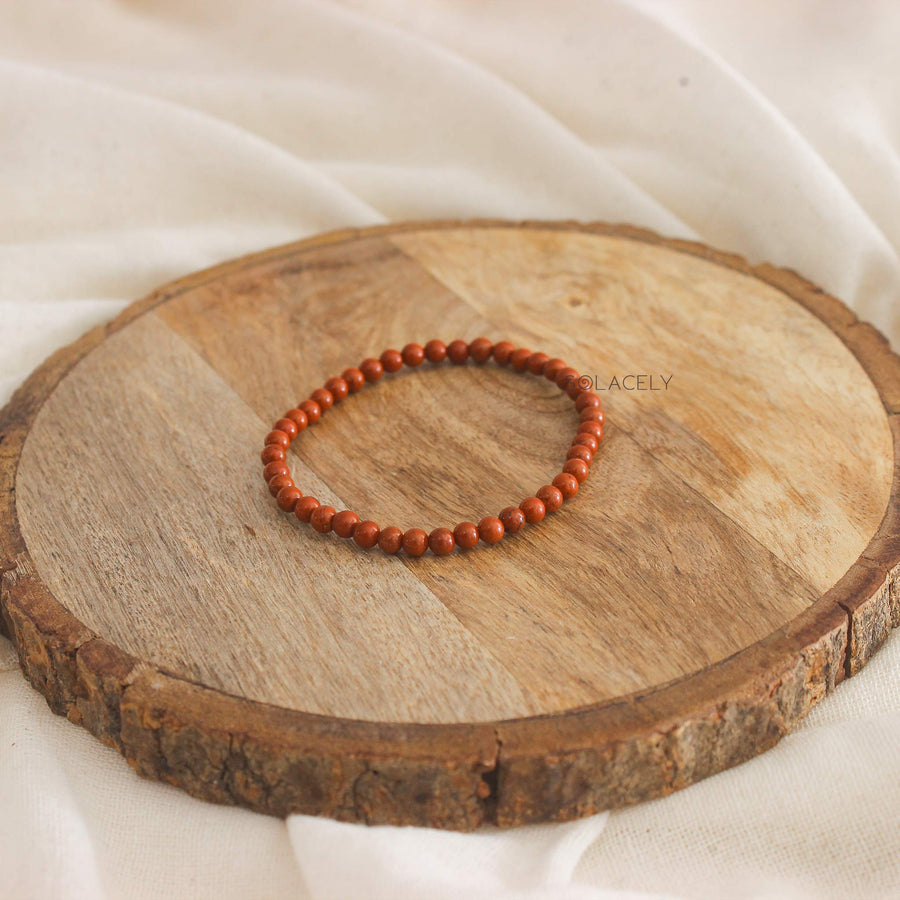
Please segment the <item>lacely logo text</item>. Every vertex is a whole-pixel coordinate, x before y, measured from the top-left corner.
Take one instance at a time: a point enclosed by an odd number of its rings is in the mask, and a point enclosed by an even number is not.
[[[667,391],[673,378],[673,374],[649,373],[629,373],[627,374],[613,375],[605,378],[598,375],[583,374],[577,377],[577,382],[579,389],[597,392],[622,390],[627,391]],[[567,376],[564,380],[563,390],[568,388],[571,383],[575,381],[576,376]]]

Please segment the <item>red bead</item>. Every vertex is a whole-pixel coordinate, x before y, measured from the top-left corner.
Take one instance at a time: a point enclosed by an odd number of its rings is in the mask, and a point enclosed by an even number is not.
[[[537,498],[543,502],[546,513],[552,513],[558,510],[562,506],[564,499],[562,492],[554,485],[543,485],[536,493]]]
[[[335,376],[330,378],[326,381],[324,386],[331,394],[333,399],[333,403],[337,404],[347,397],[349,390],[349,386],[345,379]]]
[[[501,540],[504,534],[504,527],[502,522],[498,517],[490,516],[486,516],[479,521],[478,530],[480,539],[485,543],[490,544],[494,544]]]
[[[299,408],[306,414],[309,424],[314,424],[318,422],[321,417],[322,412],[320,406],[314,400],[308,399],[299,404]]]
[[[566,472],[558,474],[553,480],[552,484],[559,489],[565,499],[569,499],[578,493],[579,483],[575,476]]]
[[[473,523],[468,521],[460,522],[454,529],[453,534],[456,545],[463,549],[471,549],[477,545],[479,538],[479,534],[477,526]]]
[[[573,446],[582,445],[589,447],[592,453],[596,453],[600,443],[594,435],[583,433],[578,433],[572,443]]]
[[[493,343],[488,339],[484,337],[478,337],[469,343],[468,347],[469,355],[476,364],[484,364],[491,356],[493,348]]]
[[[424,347],[425,356],[428,361],[435,364],[443,362],[447,356],[447,348],[445,342],[438,340],[429,340]]]
[[[580,421],[596,421],[603,425],[605,421],[605,415],[600,407],[588,407],[580,413]]]
[[[379,542],[380,532],[379,526],[373,521],[369,520],[365,520],[356,525],[353,532],[353,540],[360,548],[368,550],[372,548]]]
[[[372,358],[367,358],[360,364],[359,368],[368,383],[375,383],[384,375],[384,369],[383,365],[378,359]]]
[[[274,430],[268,433],[264,441],[265,446],[273,444],[282,447],[283,449],[287,449],[291,442],[289,437],[285,432],[278,430]]]
[[[339,537],[346,538],[351,538],[356,526],[360,521],[359,517],[355,512],[348,510],[342,510],[334,515],[332,522],[332,529]]]
[[[526,522],[525,516],[523,512],[519,507],[514,506],[510,506],[503,509],[499,514],[499,518],[504,528],[505,534],[515,534],[523,528]]]
[[[326,533],[330,531],[332,526],[332,522],[335,512],[333,507],[320,505],[313,510],[310,516],[310,523],[314,530],[320,533]]]
[[[453,533],[448,528],[437,528],[430,533],[428,537],[428,545],[434,555],[441,556],[445,556],[449,554],[453,551],[455,544]]]
[[[590,391],[581,391],[575,399],[575,406],[577,411],[581,412],[588,408],[601,406],[601,401],[598,395]]]
[[[390,554],[395,554],[400,551],[402,544],[403,533],[401,529],[395,526],[390,526],[381,530],[378,540],[378,545],[383,552]]]
[[[573,368],[567,366],[559,371],[556,377],[555,382],[561,390],[566,391],[572,385],[577,384],[580,373]]]
[[[334,406],[334,398],[330,390],[324,388],[320,388],[313,391],[310,396],[310,399],[318,404],[322,413],[326,412]]]
[[[413,367],[420,365],[423,361],[425,357],[424,350],[419,344],[414,343],[410,343],[405,346],[401,352],[403,362],[407,365]]]
[[[261,460],[264,465],[274,461],[284,461],[286,452],[285,449],[275,444],[271,444],[264,447],[264,448],[260,455]]]
[[[301,491],[293,486],[285,486],[280,490],[276,496],[276,502],[279,508],[286,512],[291,512],[302,495]]]
[[[574,400],[584,392],[584,385],[590,381],[588,376],[579,375],[579,376],[568,384],[564,389],[567,395]]]
[[[519,506],[525,517],[525,521],[529,524],[536,524],[544,519],[546,512],[545,503],[537,497],[529,497],[522,501]]]
[[[408,555],[416,557],[423,555],[428,547],[428,535],[423,529],[417,528],[413,528],[404,532],[402,539],[402,548]]]
[[[583,483],[588,478],[589,472],[589,467],[587,463],[580,459],[568,459],[564,465],[562,471],[575,477],[579,484]]]
[[[294,486],[294,482],[290,475],[283,474],[274,476],[268,483],[269,490],[273,497],[276,497],[280,490],[285,487]]]
[[[347,382],[350,394],[357,392],[362,389],[366,382],[363,372],[357,367],[351,367],[346,369],[341,373],[341,377]]]
[[[543,374],[544,367],[550,359],[547,354],[540,352],[532,353],[526,361],[526,368],[531,374],[538,375]]]
[[[579,459],[590,465],[593,457],[593,453],[588,446],[580,445],[574,445],[567,451],[566,460]]]
[[[308,424],[308,418],[306,414],[302,409],[294,408],[285,413],[284,417],[294,422],[297,428],[298,433],[306,428]]]
[[[551,358],[544,366],[543,373],[542,373],[545,378],[555,383],[557,376],[563,369],[567,368],[567,364],[562,359],[556,358]]]
[[[289,469],[284,461],[275,460],[266,464],[263,469],[263,478],[267,483],[271,481],[271,479],[279,475],[289,475]]]
[[[276,421],[273,426],[273,430],[278,430],[284,432],[292,440],[296,437],[298,430],[296,423],[291,419],[284,417]]]
[[[528,358],[532,355],[532,351],[527,348],[518,348],[510,354],[509,362],[514,371],[521,372],[525,371]]]
[[[402,366],[403,362],[403,358],[401,353],[394,349],[387,349],[379,357],[385,372],[389,373],[393,373],[399,370]]]
[[[451,362],[456,365],[464,364],[467,361],[469,354],[468,344],[464,341],[460,340],[453,340],[447,347],[447,355]]]
[[[494,345],[492,353],[495,361],[502,366],[508,364],[512,352],[516,349],[515,345],[508,341],[501,341]]]
[[[294,508],[294,514],[300,521],[309,522],[311,515],[315,509],[319,508],[320,502],[315,498],[311,496],[304,496],[298,500]]]
[[[580,424],[578,431],[578,433],[583,433],[590,434],[598,440],[602,440],[604,431],[601,423],[592,420],[588,420]]]

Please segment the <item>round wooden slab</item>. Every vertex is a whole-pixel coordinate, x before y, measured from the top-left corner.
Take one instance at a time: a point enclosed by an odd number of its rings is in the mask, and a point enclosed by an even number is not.
[[[665,794],[764,751],[843,678],[862,666],[900,616],[895,576],[900,554],[895,453],[900,364],[878,332],[795,274],[629,228],[574,222],[415,222],[334,233],[238,260],[167,286],[48,360],[17,393],[0,418],[2,617],[27,676],[55,709],[118,748],[141,774],[179,785],[195,795],[278,815],[297,811],[348,820],[464,829],[569,818]],[[555,354],[596,379],[610,423],[590,479],[560,512],[498,545],[448,557],[394,558],[316,532],[277,510],[261,478],[258,454],[269,423],[331,375],[386,347],[437,336],[473,338],[482,334]],[[290,466],[302,490],[381,522],[428,529],[490,514],[529,495],[558,471],[577,417],[570,402],[548,382],[489,366],[422,367],[355,394],[295,443]]]

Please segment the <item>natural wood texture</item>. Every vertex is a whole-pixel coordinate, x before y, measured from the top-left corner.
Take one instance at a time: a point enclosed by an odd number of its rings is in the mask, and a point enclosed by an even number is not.
[[[624,227],[572,223],[432,222],[339,232],[239,260],[167,286],[48,360],[19,391],[0,417],[0,613],[29,677],[55,709],[119,748],[137,770],[210,799],[281,815],[296,810],[358,821],[412,823],[459,829],[566,818],[667,793],[767,749],[837,683],[863,665],[900,617],[896,445],[900,365],[879,333],[793,273]],[[608,432],[589,481],[565,510],[493,547],[446,558],[391,558],[316,534],[276,510],[259,476],[258,450],[270,422],[330,375],[391,344],[485,333],[561,356],[602,383],[640,372],[670,379],[664,391],[605,391]],[[570,403],[546,382],[490,367],[408,371],[355,395],[295,443],[290,466],[303,490],[384,523],[431,528],[479,517],[522,499],[558,472],[575,418]]]

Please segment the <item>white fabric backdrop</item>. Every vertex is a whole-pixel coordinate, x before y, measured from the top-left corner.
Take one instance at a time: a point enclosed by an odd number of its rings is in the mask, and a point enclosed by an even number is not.
[[[441,216],[552,217],[628,221],[796,268],[850,303],[900,344],[900,41],[900,5],[884,2],[501,2],[371,0],[238,2],[12,0],[0,5],[0,403],[45,356],[162,282],[233,256],[335,227]],[[900,897],[900,638],[893,636],[865,670],[843,685],[790,736],[766,755],[669,798],[567,825],[460,836],[414,829],[369,829],[302,817],[281,821],[197,802],[174,789],[140,780],[117,754],[51,712],[20,675],[9,643],[0,638],[0,898],[349,898],[862,897]]]

